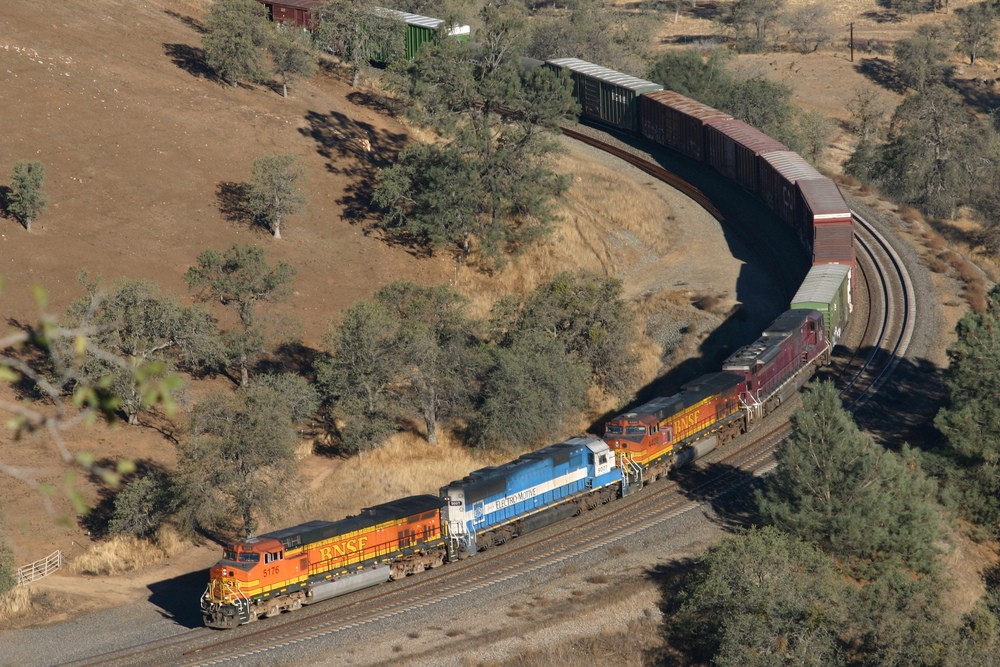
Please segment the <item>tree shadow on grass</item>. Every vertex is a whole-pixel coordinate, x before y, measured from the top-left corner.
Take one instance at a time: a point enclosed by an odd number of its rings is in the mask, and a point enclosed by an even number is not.
[[[392,165],[405,146],[407,139],[406,135],[376,128],[370,124],[356,121],[342,113],[335,111],[324,113],[309,111],[305,117],[309,127],[300,129],[300,133],[315,140],[318,154],[327,159],[326,169],[331,173],[345,176],[353,180],[345,187],[345,194],[337,203],[344,207],[343,218],[351,224],[366,224],[365,233],[370,233],[378,228],[371,200],[377,181],[379,171]]]
[[[989,80],[977,79],[952,79],[951,86],[962,95],[966,104],[978,112],[984,114],[989,114],[1000,106],[1000,94],[997,87],[996,79]]]
[[[198,78],[203,78],[214,81],[220,82],[214,71],[207,63],[205,53],[203,49],[184,44],[174,43],[163,43],[165,53],[177,67]]]
[[[255,217],[247,207],[248,185],[243,183],[223,181],[217,184],[216,193],[216,198],[218,209],[225,220],[253,231],[260,231],[270,234],[268,227]]]
[[[906,87],[900,83],[894,66],[887,60],[880,57],[862,58],[859,64],[855,66],[856,71],[866,77],[874,83],[890,91],[901,94],[906,92]]]
[[[202,22],[190,16],[184,15],[172,10],[164,10],[164,13],[178,20],[195,31],[200,34],[206,34],[207,32]]]
[[[12,189],[7,186],[0,185],[0,216],[5,217],[9,217],[8,207],[9,205],[9,199],[12,193]]]

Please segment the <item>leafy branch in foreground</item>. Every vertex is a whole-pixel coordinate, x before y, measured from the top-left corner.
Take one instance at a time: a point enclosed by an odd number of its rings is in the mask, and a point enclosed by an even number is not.
[[[95,455],[84,452],[71,452],[63,433],[81,424],[116,423],[123,401],[112,389],[113,375],[91,376],[82,371],[88,354],[101,359],[109,367],[132,376],[141,402],[146,406],[158,405],[171,414],[174,409],[174,393],[181,383],[178,376],[164,371],[163,365],[156,362],[137,362],[111,353],[95,344],[93,339],[107,331],[107,326],[92,324],[68,327],[46,311],[49,300],[44,289],[36,287],[34,292],[39,314],[37,322],[0,336],[0,380],[10,388],[0,398],[0,411],[10,416],[6,423],[14,440],[37,435],[47,436],[56,446],[58,457],[71,468],[64,479],[65,491],[78,513],[88,511],[82,497],[73,485],[79,471],[98,476],[108,484],[117,484],[123,475],[134,472],[134,464],[122,459],[114,469],[97,465]],[[50,515],[56,514],[50,497],[57,491],[52,485],[40,482],[26,469],[0,461],[0,473],[17,479],[39,492]],[[4,284],[0,279],[0,294]]]

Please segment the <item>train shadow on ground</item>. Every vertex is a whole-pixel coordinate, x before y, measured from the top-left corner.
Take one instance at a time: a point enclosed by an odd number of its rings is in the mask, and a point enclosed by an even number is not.
[[[713,463],[704,465],[693,465],[678,469],[671,473],[671,477],[679,486],[688,498],[708,506],[703,512],[709,520],[729,531],[761,524],[755,496],[756,490],[762,487],[762,479],[745,470],[724,463]]]
[[[931,450],[939,445],[941,437],[933,424],[936,415],[944,403],[943,376],[944,370],[931,360],[919,358],[914,360],[902,358],[890,379],[881,386],[875,399],[858,409],[854,415],[858,427],[874,436],[877,441],[888,448],[898,451],[904,443],[925,451]],[[861,350],[859,354],[866,355],[869,350]]]
[[[156,606],[160,614],[165,618],[171,619],[179,625],[186,628],[199,628],[204,626],[199,605],[199,601],[206,588],[210,576],[207,568],[149,584],[147,588],[150,592],[149,602]]]

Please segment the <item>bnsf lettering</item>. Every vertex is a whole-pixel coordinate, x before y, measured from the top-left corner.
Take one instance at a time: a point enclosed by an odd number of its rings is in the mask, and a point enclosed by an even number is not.
[[[678,429],[689,429],[698,425],[699,421],[697,413],[692,413],[678,418],[675,423]]]
[[[331,546],[320,548],[321,560],[330,560],[334,555],[339,556],[343,556],[361,551],[364,549],[369,539],[368,537],[362,537],[338,543]]]

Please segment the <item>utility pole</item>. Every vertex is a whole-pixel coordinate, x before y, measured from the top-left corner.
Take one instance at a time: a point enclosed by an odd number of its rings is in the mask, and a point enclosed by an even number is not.
[[[854,62],[854,32],[853,27],[854,29],[854,24],[852,21],[850,24],[850,62]]]

